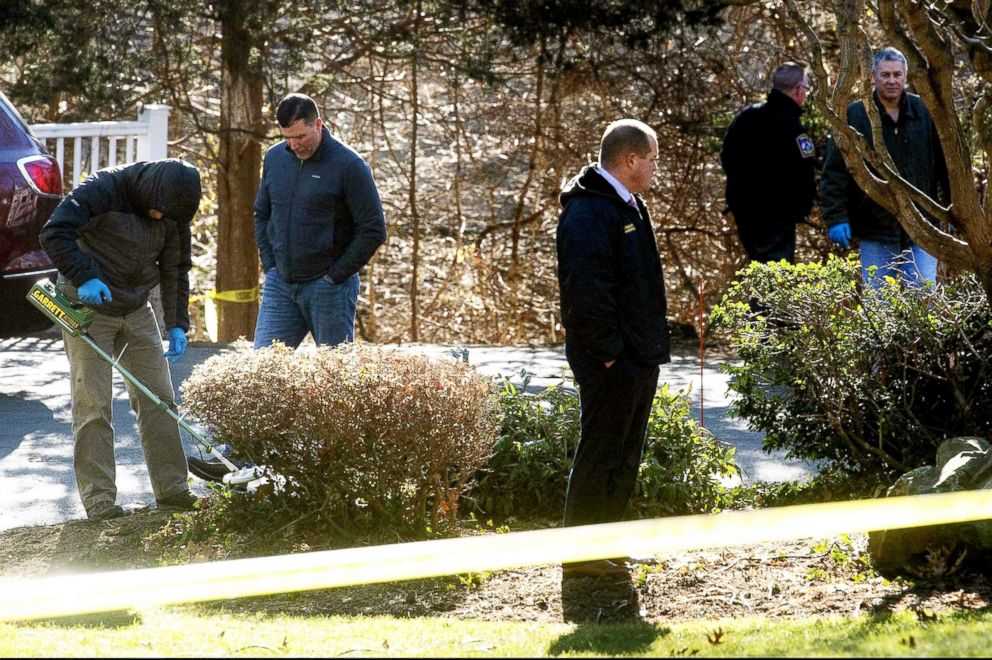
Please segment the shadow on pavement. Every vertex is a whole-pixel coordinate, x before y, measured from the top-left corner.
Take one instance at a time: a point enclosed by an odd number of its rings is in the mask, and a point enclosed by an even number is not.
[[[4,433],[0,435],[0,460],[7,457],[19,447],[27,434],[42,428],[52,423],[53,413],[45,404],[39,401],[27,399],[17,395],[10,395],[0,392],[0,410],[4,410],[3,424],[8,427]],[[10,424],[16,424],[16,428],[11,428]]]

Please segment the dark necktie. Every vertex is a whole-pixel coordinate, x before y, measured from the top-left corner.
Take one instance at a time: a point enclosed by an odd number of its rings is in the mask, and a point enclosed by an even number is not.
[[[633,195],[627,200],[627,204],[633,208],[637,212],[638,220],[641,220],[642,218],[639,207]]]

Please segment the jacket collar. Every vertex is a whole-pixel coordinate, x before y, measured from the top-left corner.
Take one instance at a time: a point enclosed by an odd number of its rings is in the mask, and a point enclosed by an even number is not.
[[[565,184],[559,197],[560,203],[564,206],[566,202],[575,197],[585,195],[591,195],[610,199],[627,207],[626,201],[621,198],[614,186],[601,175],[594,163],[582,168],[579,174]]]
[[[777,89],[771,89],[767,95],[766,100],[771,105],[780,107],[785,110],[795,113],[797,116],[803,114],[805,111],[793,98]]]
[[[321,133],[321,140],[317,149],[314,153],[308,160],[317,162],[325,160],[328,156],[333,147],[332,142],[333,140],[326,125],[323,125]],[[295,156],[295,154],[290,148],[288,144],[284,140],[284,149]]]
[[[899,114],[901,122],[904,117],[908,118],[917,119],[920,115],[916,105],[909,102],[909,93],[904,90],[901,95],[899,103],[900,109]],[[883,121],[892,121],[891,116],[888,115],[878,96],[876,91],[872,91],[872,98],[876,106]]]

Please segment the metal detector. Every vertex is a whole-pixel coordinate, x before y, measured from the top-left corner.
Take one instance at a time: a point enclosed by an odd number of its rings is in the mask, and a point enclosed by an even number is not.
[[[30,290],[27,299],[47,317],[72,336],[80,338],[102,359],[118,371],[122,377],[145,395],[154,405],[172,418],[204,448],[209,455],[217,459],[228,471],[219,478],[224,483],[234,486],[249,484],[264,478],[262,470],[255,466],[239,467],[222,454],[196,430],[184,420],[167,404],[97,344],[87,330],[93,319],[96,312],[93,308],[80,303],[72,302],[56,284],[45,278],[35,283]]]

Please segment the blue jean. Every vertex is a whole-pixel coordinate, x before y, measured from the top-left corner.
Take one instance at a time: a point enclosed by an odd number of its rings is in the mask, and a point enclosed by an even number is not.
[[[878,289],[886,276],[901,279],[907,287],[917,288],[926,283],[932,284],[936,283],[937,267],[937,259],[918,246],[908,241],[896,239],[884,241],[860,239],[860,255],[862,278],[864,283],[874,289]],[[869,269],[872,265],[877,267],[874,277],[870,276]]]
[[[256,349],[268,346],[274,341],[279,341],[292,348],[297,348],[309,331],[312,335],[316,344],[334,346],[346,341],[354,341],[354,327],[360,281],[357,273],[338,285],[325,276],[307,282],[295,283],[286,283],[274,268],[266,272],[262,300],[256,325],[254,345]]]

